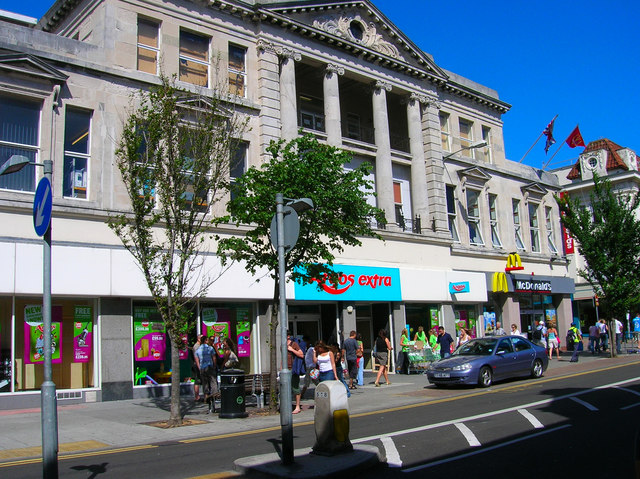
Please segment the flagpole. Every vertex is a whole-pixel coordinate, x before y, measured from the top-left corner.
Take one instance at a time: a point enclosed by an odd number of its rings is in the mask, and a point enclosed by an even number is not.
[[[525,158],[534,147],[544,134],[544,132],[539,135],[539,136],[527,151],[521,159],[520,161],[519,159],[519,163],[522,163]]]
[[[563,147],[566,142],[566,140],[562,142],[559,147],[555,152],[543,166],[542,169],[543,170],[545,169],[557,154],[562,147]]]

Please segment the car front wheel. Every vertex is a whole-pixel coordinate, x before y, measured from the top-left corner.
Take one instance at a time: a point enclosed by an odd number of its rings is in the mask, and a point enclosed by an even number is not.
[[[543,364],[541,360],[540,359],[536,359],[533,364],[531,372],[531,376],[534,378],[538,378],[542,376],[543,372]]]
[[[483,387],[487,387],[491,386],[492,382],[492,372],[490,368],[486,366],[480,370],[479,377],[479,385]]]

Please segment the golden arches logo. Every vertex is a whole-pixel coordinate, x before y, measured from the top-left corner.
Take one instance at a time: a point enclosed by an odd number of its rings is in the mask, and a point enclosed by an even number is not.
[[[506,273],[500,272],[494,272],[492,280],[492,288],[493,292],[501,292],[508,293],[508,284],[507,280]]]
[[[517,270],[523,270],[522,262],[520,256],[516,253],[512,253],[508,255],[507,264],[506,268],[505,269],[506,272]]]

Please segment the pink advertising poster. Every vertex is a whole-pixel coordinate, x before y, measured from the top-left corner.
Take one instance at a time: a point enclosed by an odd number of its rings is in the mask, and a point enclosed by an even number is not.
[[[179,350],[179,359],[181,360],[188,359],[188,334],[183,332],[180,336],[182,342],[182,346]]]
[[[44,333],[42,311],[42,305],[26,305],[24,312],[25,364],[44,363]],[[62,363],[62,308],[59,306],[52,306],[51,340],[52,364]]]
[[[93,323],[92,310],[91,306],[75,306],[74,311],[74,357],[73,362],[89,362],[91,356],[92,346]]]
[[[165,357],[167,343],[166,338],[166,328],[164,322],[157,320],[154,321],[149,318],[158,318],[157,309],[154,307],[137,307],[134,311],[134,352],[136,361],[163,361]]]
[[[249,309],[237,309],[237,316],[236,330],[237,338],[237,347],[238,357],[250,357],[251,347],[250,343],[251,331],[249,317]]]
[[[229,309],[213,308],[205,308],[201,311],[202,317],[202,334],[214,337],[213,347],[221,358],[224,354],[223,345],[224,338],[229,337],[230,331],[230,321],[231,317]]]

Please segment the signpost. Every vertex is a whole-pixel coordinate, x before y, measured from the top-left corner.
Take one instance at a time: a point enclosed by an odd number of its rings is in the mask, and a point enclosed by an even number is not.
[[[36,190],[33,207],[33,216],[34,228],[37,235],[41,237],[45,235],[50,226],[52,209],[52,193],[51,184],[48,178],[43,177],[39,182]]]

